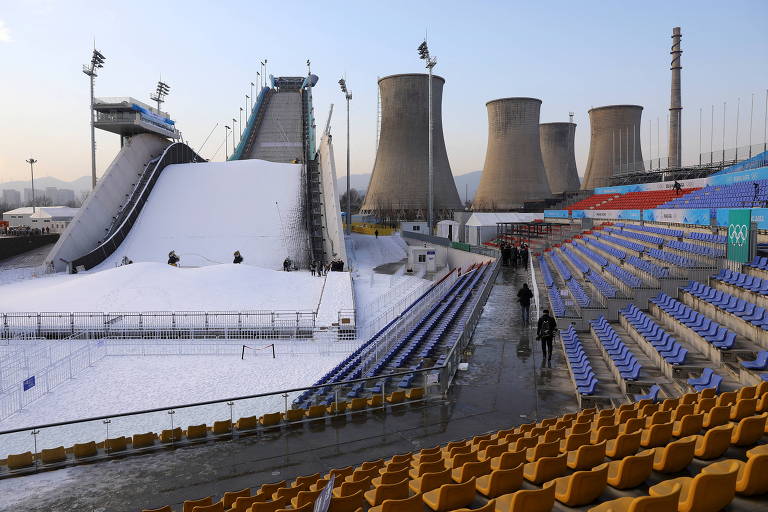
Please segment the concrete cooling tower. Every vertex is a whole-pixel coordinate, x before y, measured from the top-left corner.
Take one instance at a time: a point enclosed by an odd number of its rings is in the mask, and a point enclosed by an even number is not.
[[[379,215],[383,217],[405,219],[427,218],[428,194],[428,140],[429,134],[428,111],[428,74],[400,74],[381,78],[378,82],[381,99],[381,120],[379,140],[375,162],[369,186],[360,213]],[[463,208],[451,171],[444,142],[441,111],[442,91],[445,79],[433,75],[433,169],[434,207],[436,219],[449,215],[450,211]]]
[[[551,194],[542,158],[539,134],[539,119],[541,100],[533,98],[505,98],[491,101],[486,104],[488,112],[488,142],[484,167],[473,205],[473,210],[507,210],[523,206],[523,202],[547,198]]]
[[[553,194],[579,190],[580,185],[575,158],[574,143],[576,124],[568,122],[557,122],[553,123],[545,123],[539,125],[541,153],[550,189]]]
[[[614,105],[594,108],[589,111],[590,121],[590,146],[587,166],[582,188],[587,189],[611,185],[610,178],[615,175],[623,173],[644,171],[644,167],[640,140],[642,107],[637,105]]]

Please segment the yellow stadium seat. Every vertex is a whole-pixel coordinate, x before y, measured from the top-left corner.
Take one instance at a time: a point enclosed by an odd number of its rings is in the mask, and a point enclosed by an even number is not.
[[[67,456],[64,447],[60,446],[55,448],[47,449],[43,449],[41,452],[41,460],[43,464],[47,464],[59,462],[66,460]]]
[[[549,430],[549,427],[545,426],[544,427],[538,426],[537,426],[529,432],[529,437],[532,437],[537,438],[545,433]]]
[[[257,428],[259,423],[259,418],[256,416],[251,416],[247,417],[242,417],[238,419],[235,426],[240,431],[251,430]]]
[[[325,475],[324,479],[329,479],[333,476],[338,484],[339,485],[345,480],[347,476],[352,475],[355,469],[353,466],[348,466],[343,468],[338,468],[332,469],[329,473]]]
[[[456,454],[448,460],[447,466],[453,469],[462,467],[465,464],[469,462],[477,462],[477,451],[475,450],[465,453],[458,453]]]
[[[472,478],[464,483],[452,484],[445,484],[436,489],[427,492],[422,495],[422,499],[428,507],[437,512],[447,511],[466,506],[474,500],[475,496],[475,478]]]
[[[728,449],[731,443],[731,437],[733,430],[733,424],[728,424],[714,427],[706,431],[704,435],[696,436],[696,445],[694,453],[697,458],[707,460],[718,458]]]
[[[767,454],[768,454],[768,444],[761,444],[759,445],[746,451],[747,457],[753,457],[758,455]]]
[[[136,449],[141,448],[153,446],[155,444],[155,440],[159,437],[153,432],[142,434],[137,434],[133,435],[131,440],[132,448]]]
[[[513,445],[510,442],[510,446],[515,446],[514,447],[514,452],[522,449],[532,448],[538,444],[538,437],[523,437],[518,439],[517,439]]]
[[[316,473],[312,475],[300,476],[295,479],[292,485],[294,487],[296,487],[304,485],[308,488],[318,481],[321,477],[321,473]]]
[[[405,400],[406,396],[405,395],[405,391],[399,390],[393,392],[386,396],[386,402],[392,404],[396,404],[401,403]]]
[[[29,451],[24,453],[18,454],[14,454],[8,455],[7,461],[7,465],[9,469],[13,470],[33,466],[34,464],[34,460],[32,452]]]
[[[221,501],[208,505],[203,505],[195,506],[192,510],[192,512],[225,512],[223,503]]]
[[[649,494],[653,496],[668,495],[676,484],[681,485],[681,490],[678,505],[678,512],[692,512],[719,511],[731,502],[735,495],[735,488],[738,471],[738,465],[730,461],[723,461],[727,464],[719,463],[713,463],[706,467],[695,478],[683,477],[663,481],[649,488]]]
[[[567,466],[572,469],[577,470],[588,470],[603,463],[606,456],[606,441],[601,442],[593,445],[589,444],[581,446],[576,450],[567,453]]]
[[[680,404],[673,412],[672,421],[680,421],[684,416],[696,413],[695,412],[695,404]]]
[[[487,446],[485,449],[479,449],[478,456],[478,460],[489,460],[499,456],[504,452],[508,451],[509,444],[505,443]]]
[[[321,478],[316,481],[316,482],[311,485],[310,485],[309,489],[310,491],[321,490],[325,488],[329,481],[329,479],[325,478]],[[336,481],[334,481],[334,484],[339,483]]]
[[[273,501],[281,498],[285,498],[289,501],[298,496],[299,493],[309,489],[308,485],[302,483],[302,485],[291,487],[283,487],[276,490],[272,497]]]
[[[423,512],[424,508],[423,507],[422,494],[415,494],[415,495],[405,499],[393,500],[386,500],[379,506],[369,508],[367,512]]]
[[[382,395],[378,394],[376,394],[367,399],[366,403],[367,403],[368,407],[381,407],[383,404]]]
[[[416,478],[413,478],[409,483],[409,488],[413,493],[418,494],[430,491],[448,483],[452,483],[451,471],[449,468],[441,471],[426,473]]]
[[[642,417],[646,418],[652,416],[656,412],[660,411],[660,404],[654,403],[648,403],[638,407],[639,412],[638,417]]]
[[[740,461],[736,461],[739,465],[738,476],[736,484],[736,493],[744,495],[758,495],[768,493],[768,453],[750,456],[746,463]]]
[[[415,478],[419,477],[427,473],[433,473],[442,471],[446,469],[445,464],[442,459],[432,462],[426,462],[419,464],[415,467],[412,468],[409,472],[410,477]]]
[[[409,467],[406,467],[398,471],[386,471],[382,473],[380,471],[380,476],[372,479],[372,484],[375,488],[381,485],[391,484],[399,482],[403,479],[409,479]]]
[[[728,392],[723,392],[717,397],[716,402],[717,406],[728,406],[733,405],[736,401],[737,396],[737,392],[733,391]]]
[[[557,420],[557,418],[546,418],[542,420],[541,420],[538,425],[541,426],[548,426],[546,427],[556,424]]]
[[[391,484],[384,484],[367,491],[364,493],[364,497],[370,506],[378,506],[388,499],[404,499],[409,497],[409,481],[407,477],[398,482]]]
[[[535,462],[525,464],[523,471],[523,475],[525,479],[537,485],[561,476],[567,472],[567,454],[562,454],[556,457],[544,457]]]
[[[154,509],[142,509],[142,512],[173,512],[172,508],[168,505],[162,507]]]
[[[359,467],[359,469],[367,471],[373,469],[379,470],[384,467],[386,463],[384,459],[378,459],[374,461],[364,461]]]
[[[241,497],[236,498],[231,508],[226,512],[248,512],[251,507],[254,503],[261,502],[265,502],[272,497],[262,494],[258,494],[254,496]]]
[[[203,424],[188,426],[187,430],[184,433],[188,439],[194,439],[205,438],[207,435],[207,425],[203,423]]]
[[[425,391],[423,387],[419,387],[417,388],[413,388],[406,391],[406,398],[410,401],[423,399],[425,395]]]
[[[621,424],[625,423],[630,419],[637,418],[639,412],[635,409],[624,410],[619,412],[617,419],[616,424]]]
[[[98,452],[95,442],[91,441],[86,443],[77,443],[73,445],[73,453],[76,459],[82,458],[86,458],[96,456]]]
[[[730,406],[714,406],[706,413],[705,413],[703,425],[706,429],[716,426],[723,425],[728,423],[730,418]]]
[[[371,479],[378,476],[378,467],[372,467],[368,469],[357,469],[350,475],[345,478],[345,482],[352,482],[359,481],[367,479]]]
[[[696,441],[696,436],[688,436],[672,442],[663,447],[659,447],[655,448],[653,468],[656,471],[662,473],[674,473],[680,471],[691,463],[694,456]]]
[[[295,497],[291,499],[291,505],[293,509],[299,509],[304,506],[308,504],[314,504],[318,496],[322,492],[322,488],[318,490],[304,490],[299,492]]]
[[[452,458],[459,454],[464,454],[472,452],[472,446],[469,444],[463,444],[458,446],[454,446],[449,449],[445,449],[441,452],[443,456],[443,458],[448,459]]]
[[[195,507],[203,506],[207,506],[213,504],[213,499],[212,495],[207,497],[194,500],[185,500],[182,505],[183,509],[183,512],[192,512]]]
[[[768,411],[768,393],[764,393],[761,397],[758,402],[756,408],[756,412],[760,413]]]
[[[309,419],[316,419],[325,416],[326,410],[326,405],[311,405],[305,412],[305,417]]]
[[[652,425],[648,428],[643,430],[640,442],[641,446],[646,448],[662,446],[669,442],[672,436],[673,424],[670,420],[670,422]]]
[[[588,512],[678,512],[678,504],[681,488],[680,483],[672,485],[666,490],[668,494],[660,494],[656,496],[624,497],[605,502],[589,509]]]
[[[520,449],[522,450],[504,452],[498,457],[491,459],[491,468],[494,470],[514,468],[520,464],[525,462],[526,449]]]
[[[115,438],[109,438],[105,440],[105,452],[110,453],[118,452],[126,450],[129,440],[130,439],[123,436]]]
[[[499,430],[494,433],[491,435],[491,439],[502,439],[508,435],[511,434],[516,434],[518,433],[516,428],[511,428],[513,429],[505,429]]]
[[[644,417],[638,417],[636,418],[630,418],[626,421],[620,424],[619,433],[622,434],[628,434],[640,431],[644,428],[646,420]]]
[[[348,410],[351,412],[357,412],[362,411],[366,408],[367,404],[367,398],[353,398],[349,404]]]
[[[533,462],[543,457],[554,457],[559,455],[560,440],[555,440],[551,442],[539,442],[535,447],[526,449],[526,460],[529,462]]]
[[[478,477],[489,474],[491,471],[490,460],[478,462],[468,462],[458,468],[452,468],[452,480],[457,483],[462,483],[472,478]]]
[[[704,414],[686,414],[678,421],[673,421],[673,428],[672,435],[679,438],[698,434],[702,430],[703,426]]]
[[[453,512],[495,512],[496,508],[495,509],[496,504],[495,500],[490,500],[484,505],[478,508],[473,509],[465,508],[457,509]]]
[[[390,473],[400,471],[404,469],[410,469],[410,460],[405,460],[401,462],[391,462],[391,460],[387,460],[384,464],[379,470],[379,474]]]
[[[180,441],[182,437],[182,430],[179,426],[171,430],[171,429],[162,430],[159,438],[160,438],[161,443],[168,443],[178,441]],[[135,448],[135,441],[133,444]]]
[[[660,411],[672,411],[677,408],[680,403],[680,398],[669,398],[661,401]]]
[[[439,461],[443,459],[443,453],[439,451],[433,452],[421,453],[417,454],[411,459],[410,463],[412,467],[417,467],[419,464]]]
[[[389,463],[393,463],[410,462],[413,456],[413,453],[409,452],[409,453],[393,455],[387,462]]]
[[[555,487],[555,499],[567,506],[571,507],[582,506],[590,503],[594,501],[602,494],[606,487],[608,470],[608,464],[601,464],[593,469],[582,471],[578,471],[568,476],[557,478],[544,484],[544,487]]]
[[[546,432],[541,436],[540,440],[546,443],[552,442],[554,441],[558,441],[565,438],[566,434],[566,428],[554,429],[556,428],[552,427]]]
[[[714,398],[716,393],[716,392],[715,388],[707,388],[699,392],[699,395],[700,399],[703,398]]]
[[[754,396],[755,398],[759,398],[763,396],[764,394],[768,393],[768,381],[762,381],[756,388]]]
[[[732,434],[731,440],[731,444],[738,446],[747,446],[757,443],[764,434],[766,426],[766,417],[768,417],[768,413],[764,413],[758,416],[753,416],[745,418],[739,421]]]
[[[595,431],[591,433],[590,443],[594,444],[616,438],[619,433],[619,424],[607,426],[601,426]]]
[[[327,414],[341,414],[345,413],[347,409],[348,403],[347,401],[341,401],[337,402],[334,402],[327,406],[326,409]]]
[[[352,495],[359,491],[363,493],[371,488],[372,484],[372,478],[368,477],[360,480],[342,482],[340,486],[335,486],[333,490],[333,496],[340,497]]]
[[[744,398],[739,400],[738,400],[731,406],[730,415],[730,419],[733,421],[738,421],[746,417],[755,415],[757,404],[757,398]]]
[[[215,421],[213,425],[212,430],[213,435],[221,435],[230,434],[232,431],[232,422],[229,420],[223,420],[219,421]]]
[[[590,443],[591,437],[591,430],[583,433],[575,433],[571,434],[560,442],[560,447],[559,449],[561,453],[564,453],[578,449],[579,447]]]
[[[668,411],[657,411],[644,419],[646,420],[645,427],[647,428],[653,425],[658,424],[667,423],[672,421],[672,411],[666,410]]]
[[[249,512],[275,512],[278,510],[288,507],[290,504],[290,500],[288,496],[281,496],[270,501],[258,502],[253,503]]]
[[[517,427],[517,432],[520,433],[526,433],[531,431],[536,427],[536,423],[529,423],[527,424],[522,424]]]
[[[628,489],[636,487],[640,485],[648,479],[651,474],[654,458],[654,449],[642,451],[635,455],[629,455],[621,459],[613,461],[608,464],[608,468],[607,483],[617,489]]]
[[[542,489],[530,490],[519,490],[513,493],[500,496],[496,499],[496,512],[550,512],[554,506],[555,496],[555,486],[549,486]]]
[[[620,459],[628,455],[635,454],[639,450],[642,432],[638,431],[628,434],[621,434],[615,439],[608,441],[606,447],[606,455],[613,459]]]
[[[257,494],[265,495],[271,497],[279,489],[288,486],[286,479],[282,481],[273,483],[262,484]]]
[[[680,397],[680,403],[683,404],[695,404],[699,398],[698,393],[692,392],[691,393],[687,393]]]
[[[743,386],[737,390],[736,400],[755,398],[758,396],[756,394],[757,390],[757,386]]]
[[[580,434],[589,433],[592,429],[591,423],[585,422],[578,422],[573,424],[571,428],[567,429],[566,434],[568,436],[576,434]]]
[[[288,409],[285,413],[281,413],[282,419],[288,422],[293,422],[298,421],[304,418],[306,411],[305,409]]]
[[[695,405],[695,413],[706,413],[710,411],[716,404],[716,400],[713,398],[701,398]]]
[[[340,497],[332,497],[328,511],[329,512],[354,512],[365,505],[365,502],[362,491],[358,491],[356,494]]]
[[[494,471],[489,474],[478,477],[476,481],[476,490],[488,498],[493,498],[518,490],[522,486],[523,476],[523,464],[519,464],[517,467],[510,469],[502,469]]]

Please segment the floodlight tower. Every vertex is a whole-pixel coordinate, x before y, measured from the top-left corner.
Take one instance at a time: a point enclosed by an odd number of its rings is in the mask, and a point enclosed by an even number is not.
[[[30,164],[31,177],[32,197],[32,201],[33,213],[35,213],[35,200],[34,177],[34,164],[37,163],[37,160],[33,158],[30,158],[25,161]]]
[[[344,78],[341,78],[338,82],[342,91],[345,96],[347,107],[347,133],[346,156],[346,197],[347,201],[346,232],[348,235],[351,231],[351,208],[350,185],[350,101],[352,98],[352,93],[347,88],[346,82]]]
[[[161,111],[161,104],[165,101],[165,97],[169,94],[170,88],[167,84],[160,80],[157,84],[155,92],[149,98],[156,102],[157,102],[157,108],[159,114]]]
[[[433,227],[434,223],[433,212],[434,191],[433,186],[434,177],[433,160],[433,116],[432,93],[432,75],[433,69],[437,62],[436,57],[431,57],[429,51],[426,39],[417,48],[419,54],[419,58],[425,61],[425,65],[428,70],[429,77],[428,80],[428,140],[428,224],[429,234],[433,235]]]
[[[83,71],[90,79],[90,119],[91,141],[92,179],[92,190],[96,185],[96,166],[95,153],[96,147],[95,145],[94,92],[95,77],[97,76],[97,70],[103,67],[106,58],[96,49],[94,48],[90,65],[83,65]]]
[[[232,129],[227,125],[224,126],[225,130],[225,160],[228,160],[228,137],[229,131]],[[233,145],[233,150],[234,148],[234,143]]]

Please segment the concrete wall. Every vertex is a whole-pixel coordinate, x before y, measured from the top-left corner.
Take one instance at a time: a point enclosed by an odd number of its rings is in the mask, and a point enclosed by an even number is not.
[[[575,159],[574,142],[576,123],[571,123],[560,122],[539,124],[541,153],[550,189],[553,194],[558,194],[568,191],[577,191],[581,187]]]
[[[323,221],[325,252],[331,257],[337,256],[347,263],[344,234],[340,209],[334,154],[331,137],[324,134],[319,148],[322,195]]]
[[[151,134],[142,134],[130,137],[98,182],[96,188],[91,192],[75,218],[71,222],[47,257],[46,264],[53,264],[56,271],[65,271],[69,262],[87,253],[96,247],[103,238],[109,225],[137,181],[138,175],[148,161],[160,155],[170,143],[167,139]]]
[[[592,189],[596,187],[611,185],[610,179],[615,173],[626,172],[632,169],[639,171],[644,170],[640,138],[641,132],[641,118],[643,107],[636,105],[613,105],[594,108],[589,111],[590,121],[590,149],[582,189]]]
[[[426,218],[428,191],[428,81],[428,74],[401,74],[382,78],[378,81],[381,95],[381,126],[378,148],[370,182],[361,211],[365,213],[390,212],[400,212],[398,218]],[[433,129],[434,207],[436,214],[450,210],[460,209],[462,205],[450,168],[443,135],[441,105],[444,79],[434,75],[432,81]]]
[[[0,260],[6,259],[54,242],[59,238],[59,234],[49,234],[47,235],[39,235],[15,237],[0,237]]]
[[[498,210],[505,211],[522,206],[525,201],[531,201],[550,197],[551,193],[542,159],[539,135],[539,117],[541,100],[533,98],[506,98],[491,101],[486,104],[488,115],[488,143],[483,171],[473,203],[473,210],[479,211]]]

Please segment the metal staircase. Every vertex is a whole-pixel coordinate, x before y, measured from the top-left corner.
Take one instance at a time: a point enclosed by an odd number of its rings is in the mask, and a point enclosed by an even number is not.
[[[305,182],[305,209],[306,226],[309,237],[310,261],[318,261],[324,264],[328,261],[325,253],[323,237],[323,223],[322,190],[321,175],[318,156],[314,144],[314,117],[312,112],[311,95],[311,89],[307,88],[302,91],[302,110],[304,125],[304,146],[305,162],[303,175]]]

